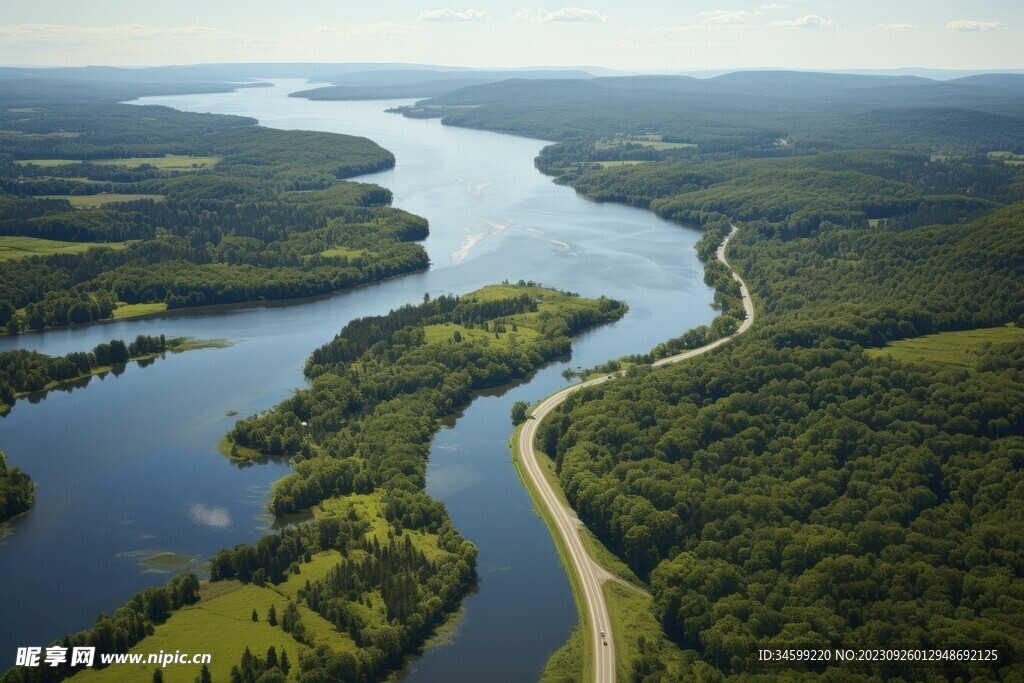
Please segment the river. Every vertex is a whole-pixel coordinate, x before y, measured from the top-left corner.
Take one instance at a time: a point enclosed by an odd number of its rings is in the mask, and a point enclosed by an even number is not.
[[[297,79],[231,93],[146,98],[133,104],[161,104],[182,110],[249,115],[269,127],[328,131],[367,136],[396,154],[394,169],[358,178],[392,189],[395,206],[428,218],[431,234],[424,243],[433,264],[428,271],[319,299],[183,311],[146,318],[0,338],[0,350],[25,347],[56,355],[91,348],[99,342],[149,333],[229,340],[231,347],[191,351],[107,377],[70,392],[52,392],[35,404],[22,399],[0,423],[0,447],[38,483],[36,508],[8,528],[0,542],[0,600],[0,664],[11,666],[16,646],[42,645],[65,633],[90,626],[99,611],[110,612],[138,589],[167,581],[169,568],[140,561],[162,551],[201,559],[228,545],[255,540],[272,526],[264,510],[270,484],[288,471],[282,463],[238,468],[217,454],[216,445],[238,418],[270,407],[304,384],[302,365],[311,351],[331,339],[347,321],[422,300],[423,294],[464,293],[499,281],[525,279],[591,296],[605,295],[629,302],[630,312],[621,320],[575,339],[572,359],[550,364],[526,382],[497,394],[481,396],[435,439],[427,472],[427,492],[446,503],[456,528],[479,547],[479,590],[467,598],[456,635],[411,665],[407,681],[535,681],[551,653],[563,644],[577,619],[569,584],[549,534],[517,477],[508,448],[510,407],[518,399],[531,404],[565,384],[560,374],[566,365],[588,367],[625,354],[642,352],[714,317],[712,297],[693,247],[701,233],[631,207],[591,202],[537,172],[532,163],[544,142],[386,114],[383,109],[405,102],[317,102],[285,96],[309,85]]]

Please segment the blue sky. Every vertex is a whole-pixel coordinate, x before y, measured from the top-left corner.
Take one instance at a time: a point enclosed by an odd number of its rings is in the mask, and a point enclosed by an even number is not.
[[[922,67],[976,69],[1024,67],[1024,2],[984,0],[960,3],[949,0],[818,0],[610,1],[570,0],[572,5],[472,0],[391,0],[352,2],[341,0],[246,1],[232,0],[180,0],[176,2],[52,0],[14,3],[6,1],[0,20],[0,64],[69,65],[95,64],[136,65],[237,61],[396,61],[473,66],[594,65],[614,68],[683,70],[752,67],[817,68],[867,68]]]

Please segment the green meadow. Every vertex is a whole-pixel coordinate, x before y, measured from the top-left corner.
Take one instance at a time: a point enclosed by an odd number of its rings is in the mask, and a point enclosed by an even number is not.
[[[320,256],[331,257],[347,257],[350,259],[371,255],[370,251],[363,249],[355,249],[343,247],[334,247],[320,252]]]
[[[610,168],[620,166],[636,165],[650,162],[643,160],[611,160],[609,161],[600,161],[596,162],[603,168]]]
[[[214,681],[228,681],[232,667],[238,664],[246,647],[262,657],[272,645],[279,653],[286,651],[291,664],[297,667],[300,653],[309,647],[296,641],[282,629],[280,622],[275,626],[268,624],[267,615],[272,605],[278,614],[282,614],[288,602],[287,598],[272,588],[239,583],[235,580],[204,584],[199,602],[176,611],[167,621],[156,626],[153,633],[128,651],[145,654],[161,652],[207,653],[211,655],[210,672]],[[114,666],[102,670],[92,669],[79,674],[75,677],[82,681],[151,682],[156,665]],[[346,635],[340,634],[320,616],[300,605],[303,622],[316,642],[326,638],[335,647],[342,645],[353,650],[356,646]],[[162,669],[166,683],[191,683],[198,676],[200,666],[190,665],[170,665]],[[260,620],[252,621],[253,609]]]
[[[989,345],[1005,343],[1019,343],[1024,341],[1024,329],[1009,325],[1005,326],[941,333],[892,342],[884,347],[866,350],[867,354],[874,357],[885,355],[905,361],[925,362],[973,368],[978,360],[980,355]]]
[[[662,140],[660,135],[647,135],[643,136],[638,136],[622,138],[617,138],[613,140],[597,142],[594,149],[609,149],[625,143],[630,143],[639,146],[647,147],[658,150],[662,150],[688,148],[695,148],[698,146],[692,143],[670,142],[666,142]]]
[[[334,652],[355,651],[358,647],[347,633],[338,631],[332,624],[296,599],[307,583],[323,578],[343,559],[340,552],[332,549],[313,554],[308,562],[298,563],[299,571],[280,583],[261,586],[230,580],[202,583],[199,602],[174,611],[166,621],[155,626],[153,633],[132,647],[128,652],[145,654],[161,652],[207,653],[211,655],[210,672],[214,681],[229,681],[232,667],[238,665],[246,647],[262,658],[272,645],[279,655],[284,649],[296,675],[300,655],[321,644],[328,645]],[[379,494],[355,494],[326,500],[312,510],[316,518],[357,516],[370,522],[367,537],[376,537],[385,543],[392,528],[385,518],[383,502]],[[156,665],[138,665],[89,670],[76,675],[78,681],[151,683]],[[359,601],[350,603],[350,608],[365,624],[387,625],[387,609],[378,591],[371,591]],[[309,642],[299,642],[282,629],[280,620],[289,602],[296,602]],[[190,665],[168,665],[162,671],[165,683],[192,683],[199,673],[200,666]],[[445,552],[438,547],[438,536],[411,530],[403,530],[430,560]],[[267,619],[270,606],[275,608],[278,624],[272,627]],[[364,550],[350,551],[350,558],[366,554]],[[438,629],[449,630],[456,616]],[[255,609],[257,621],[251,618]]]
[[[79,159],[38,159],[20,160],[15,163],[24,166],[31,164],[41,167],[51,167],[79,163],[89,163],[97,165],[120,166],[135,168],[146,165],[165,170],[183,171],[196,170],[213,167],[223,159],[219,156],[193,156],[168,154],[160,157],[139,157],[83,160]]]
[[[120,301],[112,314],[115,320],[163,312],[167,310],[167,304],[163,302],[153,303],[128,304]]]
[[[30,237],[16,236],[0,236],[0,261],[15,259],[31,256],[46,256],[56,254],[82,253],[91,248],[100,246],[118,250],[126,247],[127,243],[104,243],[70,242]]]
[[[63,199],[68,201],[73,207],[80,208],[94,208],[113,203],[140,200],[164,201],[165,196],[156,194],[131,194],[109,193],[100,193],[102,194],[82,195],[47,195],[40,197],[44,199]]]

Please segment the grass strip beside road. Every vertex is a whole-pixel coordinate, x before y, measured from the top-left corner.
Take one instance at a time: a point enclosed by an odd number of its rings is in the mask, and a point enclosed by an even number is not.
[[[541,683],[574,683],[592,680],[594,659],[589,639],[584,636],[590,628],[590,615],[584,603],[582,588],[578,574],[571,570],[572,562],[564,541],[556,526],[551,512],[546,506],[534,482],[524,471],[518,444],[523,425],[517,425],[509,443],[513,456],[514,467],[534,503],[537,513],[547,526],[569,580],[580,621],[572,630],[569,641],[552,656],[541,679]],[[564,498],[560,486],[553,487],[559,497]],[[530,414],[537,408],[538,404],[531,407]]]
[[[536,448],[536,424],[574,392],[621,376],[623,371],[619,370],[555,392],[532,407],[526,422],[518,426],[513,433],[511,445],[516,468],[551,532],[570,580],[580,617],[580,633],[585,646],[593,642],[581,668],[584,682],[613,683],[622,669],[624,678],[630,677],[629,662],[634,661],[632,657],[616,659],[614,650],[621,642],[627,652],[632,652],[625,633],[620,633],[615,623],[625,617],[622,609],[616,609],[617,600],[610,600],[606,580],[620,574],[604,565],[609,563],[621,573],[620,562],[610,561],[608,549],[596,550],[596,539],[588,540],[589,532],[580,533],[580,525],[549,464],[551,459]],[[677,363],[711,351],[745,332],[753,326],[755,307],[746,284],[729,264],[725,254],[729,241],[738,229],[734,226],[717,250],[715,258],[730,269],[733,279],[739,284],[746,318],[734,333],[697,348],[655,361],[651,367]],[[592,627],[591,604],[608,620],[600,634]],[[553,658],[559,663],[573,660],[568,654],[579,647],[572,641]],[[660,628],[643,630],[658,634],[657,650],[664,651],[665,638]],[[644,591],[623,581],[618,587],[646,596]],[[576,533],[579,540],[577,551],[569,551],[571,533]],[[641,643],[638,637],[633,641],[638,651]],[[551,678],[550,680],[578,680],[573,678]],[[548,506],[562,507],[557,513]],[[596,653],[602,641],[605,649]],[[528,449],[530,455],[523,455],[522,449]],[[576,557],[580,550],[584,556]]]

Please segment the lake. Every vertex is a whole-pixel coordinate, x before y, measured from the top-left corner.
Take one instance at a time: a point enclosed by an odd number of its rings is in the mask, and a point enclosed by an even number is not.
[[[563,644],[577,619],[569,584],[551,538],[514,471],[508,446],[511,406],[517,399],[533,403],[565,384],[560,374],[566,366],[589,367],[626,354],[646,352],[658,343],[713,319],[713,293],[702,281],[703,268],[693,248],[701,233],[632,207],[591,202],[537,172],[532,162],[546,142],[442,125],[439,121],[408,119],[383,110],[408,102],[315,102],[286,96],[309,86],[304,80],[281,81],[268,88],[251,88],[232,93],[145,98],[132,104],[159,104],[183,110],[248,115],[274,128],[319,130],[367,136],[396,154],[395,168],[359,178],[391,189],[395,206],[428,218],[431,234],[424,243],[433,264],[428,271],[318,299],[202,309],[0,339],[0,349],[25,348],[53,354],[89,349],[100,342],[146,334],[228,340],[231,347],[192,351],[99,379],[71,392],[52,392],[35,404],[22,399],[0,423],[0,447],[37,482],[37,502],[32,512],[9,527],[0,542],[0,603],[13,618],[0,619],[0,656],[5,667],[13,664],[16,646],[39,645],[92,624],[99,611],[111,612],[140,588],[165,582],[175,568],[142,562],[156,553],[177,553],[181,562],[208,557],[222,547],[255,540],[272,527],[264,508],[271,484],[289,470],[280,462],[238,468],[218,454],[216,446],[238,418],[269,408],[303,385],[302,366],[312,350],[330,340],[349,320],[421,301],[424,294],[464,293],[498,281],[526,279],[589,296],[604,295],[626,301],[631,311],[621,320],[575,339],[572,358],[551,364],[520,385],[480,397],[435,439],[427,472],[427,491],[445,503],[459,531],[479,547],[479,590],[467,597],[457,635],[410,666],[407,681],[535,681],[551,653]]]

